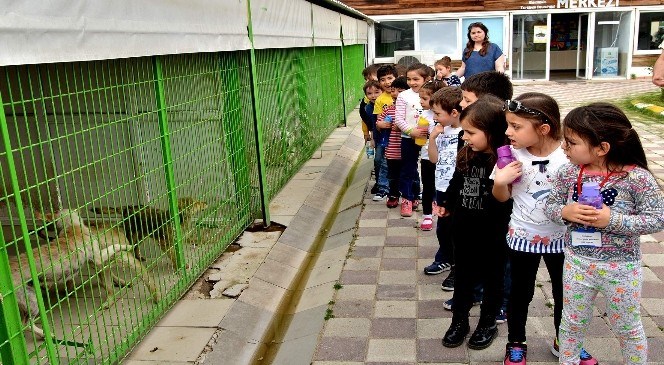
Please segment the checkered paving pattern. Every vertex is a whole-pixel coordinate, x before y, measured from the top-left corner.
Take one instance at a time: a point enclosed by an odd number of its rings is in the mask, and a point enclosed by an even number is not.
[[[431,262],[438,246],[434,231],[424,232],[417,228],[421,210],[409,219],[400,217],[398,209],[387,209],[384,202],[373,202],[367,193],[353,244],[340,278],[343,287],[337,291],[332,308],[334,317],[327,321],[321,334],[313,360],[314,365],[493,363],[500,363],[503,359],[508,326],[499,324],[499,336],[489,348],[480,351],[470,350],[465,345],[452,349],[442,347],[441,339],[451,320],[451,312],[444,310],[442,304],[453,294],[441,291],[440,284],[447,274],[429,276],[423,275],[423,268]],[[649,362],[664,363],[664,232],[642,237],[644,276],[642,308],[643,321],[649,341]],[[515,86],[515,95],[530,91],[544,92],[559,100],[564,115],[573,107],[594,101],[611,101],[631,94],[658,90],[647,80],[628,80],[623,82],[587,82],[534,84]],[[551,289],[546,268],[542,265],[539,272],[535,297],[530,307],[527,327],[528,341],[528,362],[555,364],[558,360],[548,351],[555,333],[552,320]],[[622,363],[618,342],[612,334],[603,313],[604,301],[601,297],[596,300],[595,314],[584,346],[603,364]],[[664,186],[664,123],[628,110],[629,115],[642,139],[652,171]],[[476,306],[471,312],[471,329],[476,324],[478,311]]]

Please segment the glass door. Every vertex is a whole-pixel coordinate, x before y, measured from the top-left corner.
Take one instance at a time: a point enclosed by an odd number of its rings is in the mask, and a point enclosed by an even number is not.
[[[588,35],[588,14],[580,14],[578,24],[579,24],[578,33],[577,63],[576,73],[576,77],[582,79],[587,79],[587,69],[588,61],[587,63]]]
[[[513,15],[512,30],[512,49],[511,62],[512,76],[514,80],[535,80],[547,78],[547,48],[549,40],[549,35],[548,16],[545,14],[529,14],[525,15]]]
[[[599,12],[595,14],[593,54],[594,58],[593,65],[593,78],[625,77],[627,68],[627,64],[630,48],[630,36],[631,12]]]

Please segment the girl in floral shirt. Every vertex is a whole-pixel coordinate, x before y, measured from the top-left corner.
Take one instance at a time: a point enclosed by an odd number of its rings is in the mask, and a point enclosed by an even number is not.
[[[545,214],[553,221],[567,226],[565,260],[563,271],[563,313],[560,328],[560,364],[579,364],[584,335],[592,317],[593,301],[600,291],[607,300],[606,311],[613,332],[619,337],[624,364],[645,364],[647,360],[647,343],[640,315],[642,279],[640,236],[664,230],[664,194],[648,168],[645,154],[638,135],[621,109],[607,103],[594,103],[571,111],[564,120],[564,149],[571,163],[563,166],[557,172],[545,209]],[[599,183],[603,203],[601,210],[577,202],[585,182]]]

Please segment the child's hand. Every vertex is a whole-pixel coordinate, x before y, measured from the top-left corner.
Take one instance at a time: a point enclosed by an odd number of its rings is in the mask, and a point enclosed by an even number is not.
[[[437,123],[434,127],[431,133],[430,137],[431,139],[435,139],[438,135],[444,132],[444,126],[441,124]]]
[[[509,164],[503,168],[496,168],[496,171],[494,179],[494,185],[503,186],[513,183],[513,181],[522,175],[522,162],[518,161],[514,161]]]
[[[373,148],[377,147],[375,145],[375,140],[372,139],[370,143]]]
[[[449,215],[449,213],[444,207],[436,206],[438,205],[433,205],[433,214],[435,214],[439,217],[445,217]]]
[[[603,204],[601,209],[596,210],[597,214],[595,217],[596,219],[590,226],[598,228],[604,228],[608,226],[609,225],[610,217],[610,209],[607,205]]]
[[[428,128],[426,129],[422,128],[415,128],[410,131],[410,136],[413,138],[426,138],[428,133]]]
[[[376,124],[377,127],[381,129],[387,129],[391,128],[392,123],[390,123],[382,121],[377,121]]]
[[[561,212],[562,218],[568,221],[584,225],[585,226],[592,226],[600,228],[606,227],[608,224],[608,215],[610,214],[610,210],[604,204],[602,209],[599,210],[591,206],[581,204],[574,202],[563,207]],[[606,208],[606,216],[607,214],[606,222],[600,219],[600,212],[604,212],[604,208]],[[599,222],[605,223],[601,227]]]

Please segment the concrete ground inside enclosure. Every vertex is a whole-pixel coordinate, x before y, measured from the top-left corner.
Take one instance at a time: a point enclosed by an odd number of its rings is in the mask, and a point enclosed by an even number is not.
[[[441,339],[452,315],[441,306],[452,294],[440,290],[440,284],[447,274],[425,276],[421,269],[431,262],[438,245],[433,231],[424,232],[417,229],[422,210],[410,218],[401,218],[397,209],[387,209],[384,202],[372,202],[370,193],[372,161],[362,154],[363,142],[358,116],[355,110],[349,117],[348,126],[336,130],[271,203],[271,220],[280,224],[267,231],[246,232],[206,273],[142,341],[122,363],[129,365],[169,364],[313,364],[317,365],[501,363],[503,358],[508,326],[500,325],[499,336],[487,350],[475,351],[463,346],[453,349],[443,348]],[[642,314],[649,345],[649,363],[664,365],[664,232],[642,237],[644,276]],[[630,94],[658,90],[647,80],[629,80],[618,82],[545,83],[515,86],[515,95],[530,91],[544,92],[559,100],[564,115],[573,107],[593,101],[613,100]],[[548,351],[554,332],[550,305],[551,291],[546,267],[539,270],[535,298],[530,306],[528,325],[528,362],[554,364],[558,360]],[[664,123],[633,112],[628,113],[644,144],[651,170],[664,186]],[[611,333],[603,315],[604,299],[599,298],[585,347],[603,364],[621,364],[618,342]],[[476,307],[470,314],[477,316]]]

